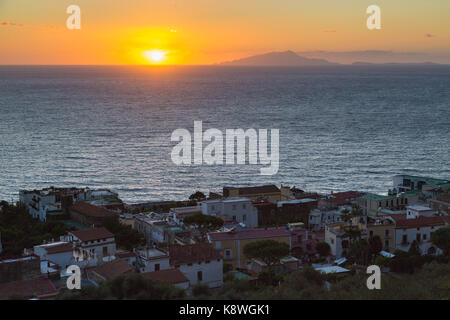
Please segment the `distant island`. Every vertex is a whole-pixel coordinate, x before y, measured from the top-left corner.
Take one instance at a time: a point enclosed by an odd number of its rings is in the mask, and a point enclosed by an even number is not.
[[[273,52],[257,55],[252,56],[228,62],[221,63],[221,65],[234,66],[323,66],[340,65],[337,63],[333,63],[323,59],[312,59],[303,57],[299,55],[292,51],[285,51],[283,52]]]
[[[390,62],[382,63],[374,62],[356,61],[350,64],[344,64],[336,62],[331,62],[325,59],[315,58],[307,58],[296,53],[290,50],[286,51],[280,52],[272,52],[261,54],[239,59],[221,63],[218,65],[227,66],[287,66],[294,67],[317,66],[341,66],[345,65],[362,66],[375,66],[380,65],[389,66],[406,65],[423,66],[440,65],[439,63],[431,62],[407,62],[403,63],[399,62]]]

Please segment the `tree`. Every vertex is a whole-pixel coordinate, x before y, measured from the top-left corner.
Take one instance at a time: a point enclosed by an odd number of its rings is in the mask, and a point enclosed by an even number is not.
[[[190,226],[194,226],[199,232],[201,236],[201,241],[204,242],[206,241],[206,236],[208,232],[214,231],[222,227],[224,223],[223,220],[215,216],[199,214],[196,214],[191,216],[186,217],[183,221],[185,225]]]
[[[348,257],[358,264],[365,265],[367,264],[370,253],[368,241],[364,239],[358,239],[360,240],[353,241],[350,245],[349,251],[348,253]]]
[[[147,279],[138,274],[129,274],[116,277],[100,284],[99,287],[84,287],[80,290],[66,290],[57,298],[61,300],[159,300],[180,299],[185,296],[184,290],[176,287],[169,283]]]
[[[197,191],[189,196],[189,200],[198,201],[202,201],[206,199],[206,198],[205,194],[199,191]]]
[[[443,251],[445,256],[448,256],[450,252],[450,227],[444,227],[446,228],[441,228],[431,233],[431,242]]]
[[[273,264],[279,263],[280,259],[288,255],[289,253],[289,245],[285,243],[272,240],[260,240],[252,242],[245,245],[243,251],[244,255],[249,259],[257,259],[261,260],[269,266],[269,270]]]
[[[122,224],[116,216],[113,216],[104,218],[103,222],[103,226],[109,231],[114,234],[116,241],[117,245],[127,250],[132,250],[133,248],[145,245],[145,240],[142,234],[128,225]]]
[[[378,254],[382,249],[382,243],[381,239],[378,235],[374,235],[376,236],[370,237],[368,242],[369,246],[369,251],[372,256],[374,256]]]
[[[1,209],[0,214],[0,230],[3,249],[2,255],[17,255],[22,253],[24,248],[30,248],[36,245],[42,244],[44,240],[50,241],[59,239],[59,237],[67,233],[70,229],[70,228],[60,222],[43,222],[32,217],[29,213],[26,205],[19,203],[14,205],[3,201],[0,204]]]
[[[321,257],[325,257],[329,255],[331,251],[331,249],[328,243],[324,242],[318,242],[316,246],[316,250],[319,254]]]

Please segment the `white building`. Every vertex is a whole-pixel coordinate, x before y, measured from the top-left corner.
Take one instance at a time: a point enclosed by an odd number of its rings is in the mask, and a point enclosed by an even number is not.
[[[409,218],[417,218],[420,216],[426,216],[428,217],[437,214],[437,212],[428,207],[418,205],[414,205],[412,206],[407,206],[406,209],[406,217]]]
[[[71,265],[75,263],[74,254],[74,248],[72,243],[63,241],[58,242],[54,242],[35,246],[33,250],[36,255],[40,257],[40,260],[44,260],[49,261],[59,266],[64,269]]]
[[[102,227],[103,228],[96,228],[69,232],[69,236],[71,236],[74,244],[75,249],[74,254],[76,260],[83,260],[90,256],[94,256],[101,260],[106,261],[114,259],[116,251],[116,244],[114,235],[106,229]]]
[[[35,218],[37,218],[42,221],[47,221],[47,217],[50,212],[53,214],[62,214],[65,206],[69,206],[78,201],[94,200],[99,201],[110,198],[117,198],[119,194],[106,189],[96,190],[92,190],[88,188],[57,188],[52,187],[39,190],[19,190],[19,201],[27,206],[31,215]]]
[[[211,245],[203,243],[198,243],[198,244],[179,246],[171,246],[169,255],[171,266],[181,271],[185,277],[189,280],[191,286],[201,283],[205,284],[210,288],[222,287],[223,281],[223,260],[218,250],[214,249]]]
[[[319,231],[324,229],[325,225],[329,224],[333,224],[343,222],[342,216],[343,214],[343,210],[347,209],[347,210],[351,211],[351,206],[342,206],[336,209],[318,208],[311,211],[309,215],[309,219],[308,226],[311,231]]]
[[[233,221],[244,224],[248,228],[258,228],[258,211],[253,205],[251,200],[247,198],[237,197],[230,197],[232,198],[223,199],[209,200],[201,202],[202,214],[207,215],[211,215],[216,216],[221,218],[225,221]]]
[[[417,216],[413,213],[408,216],[407,214],[399,215],[390,215],[395,221],[395,244],[396,249],[408,252],[414,242],[417,244],[422,255],[423,254],[438,254],[442,251],[438,248],[430,241],[431,237],[431,233],[442,227],[448,226],[450,222],[450,217],[446,216],[433,216],[429,217],[423,216]]]
[[[331,224],[325,225],[325,242],[329,244],[331,250],[331,254],[337,258],[341,258],[341,257],[345,256],[349,248],[350,242],[350,238],[346,232],[345,233],[344,227],[348,227],[347,223],[342,223]],[[365,231],[361,231],[361,236],[360,234],[361,239],[367,238],[367,234]],[[353,226],[353,228],[358,228],[357,226]]]
[[[170,269],[169,254],[161,249],[153,248],[148,248],[146,249],[137,251],[137,265],[139,272],[144,273],[153,272],[157,271]]]

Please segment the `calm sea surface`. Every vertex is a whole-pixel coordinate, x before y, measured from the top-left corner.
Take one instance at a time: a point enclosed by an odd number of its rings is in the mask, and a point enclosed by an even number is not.
[[[31,189],[51,186],[106,187],[118,191],[123,199],[130,202],[150,200],[184,199],[195,190],[219,191],[223,185],[288,184],[304,189],[321,192],[355,190],[385,193],[391,185],[391,176],[398,173],[450,178],[450,67],[355,67],[287,68],[176,67],[155,68],[141,67],[23,67],[0,67],[0,199],[18,199],[18,189]],[[227,129],[280,128],[280,170],[275,176],[260,176],[259,166],[209,166],[205,165],[177,166],[172,163],[170,155],[174,143],[170,141],[171,132],[179,127],[193,131],[194,120],[203,120],[203,130],[210,128]]]

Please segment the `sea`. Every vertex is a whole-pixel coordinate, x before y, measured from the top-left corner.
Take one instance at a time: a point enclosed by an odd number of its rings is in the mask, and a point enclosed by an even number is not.
[[[163,67],[139,66],[0,66],[0,200],[17,201],[20,189],[37,189],[49,186],[107,188],[117,191],[122,199],[129,203],[166,200],[184,200],[196,190],[220,192],[223,186],[248,186],[270,184],[295,186],[304,190],[323,193],[353,190],[385,194],[392,185],[392,175],[407,174],[450,179],[450,66],[430,65],[366,65],[368,66],[282,67],[167,66]],[[204,131],[213,127],[225,133],[227,129],[279,129],[279,170],[274,176],[260,175],[261,164],[210,165],[204,164],[176,165],[172,162],[171,153],[176,142],[171,141],[172,132],[180,127],[193,132],[194,121],[202,121]]]

